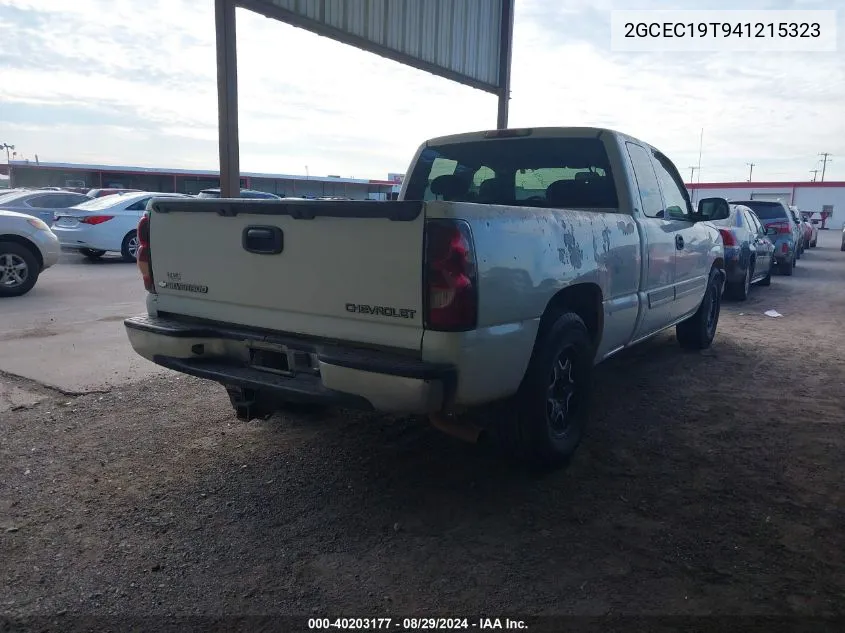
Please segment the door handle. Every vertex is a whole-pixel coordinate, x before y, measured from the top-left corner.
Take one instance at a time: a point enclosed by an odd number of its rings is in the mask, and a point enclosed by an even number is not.
[[[242,247],[247,251],[256,254],[278,254],[282,252],[283,248],[283,234],[280,228],[273,226],[248,226],[243,230],[242,237]]]
[[[684,240],[682,236],[681,235],[677,235],[675,239],[676,247],[677,250],[682,250],[684,247]]]

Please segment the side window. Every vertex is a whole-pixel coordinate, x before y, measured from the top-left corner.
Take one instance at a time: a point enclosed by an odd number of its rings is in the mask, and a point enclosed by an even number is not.
[[[761,235],[765,235],[766,229],[757,215],[752,212],[752,217],[754,221],[759,234]]]
[[[629,142],[626,143],[629,156],[631,160],[644,215],[654,218],[661,217],[663,206],[657,179],[649,156],[645,149],[638,145]]]
[[[152,198],[144,198],[137,201],[126,208],[127,210],[136,211],[144,211],[148,202]]]
[[[676,173],[667,158],[658,153],[654,153],[654,167],[662,190],[665,206],[665,216],[673,219],[688,220],[691,212],[686,190]]]
[[[750,231],[755,234],[759,234],[759,226],[756,222],[752,214],[747,211],[743,211],[743,218],[744,222],[749,230]]]

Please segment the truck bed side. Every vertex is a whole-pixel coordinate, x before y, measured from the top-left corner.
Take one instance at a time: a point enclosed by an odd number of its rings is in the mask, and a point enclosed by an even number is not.
[[[519,383],[530,359],[541,316],[559,292],[592,292],[598,299],[599,315],[596,358],[600,359],[630,341],[640,308],[638,294],[641,270],[641,249],[639,229],[630,214],[610,212],[433,202],[425,205],[427,217],[461,218],[469,223],[475,244],[479,279],[479,319],[477,329],[473,333],[423,332],[423,359],[432,362],[456,362],[464,369],[458,395],[462,402],[482,402],[497,394],[506,393]],[[486,369],[492,365],[499,367],[495,374]]]

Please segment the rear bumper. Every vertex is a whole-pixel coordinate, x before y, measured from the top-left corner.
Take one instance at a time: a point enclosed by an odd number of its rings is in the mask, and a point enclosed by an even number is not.
[[[426,414],[441,411],[453,396],[456,382],[456,370],[449,365],[433,364],[395,353],[356,348],[336,343],[268,333],[249,329],[142,315],[124,321],[130,342],[137,353],[151,361],[173,370],[217,382],[225,386],[253,390],[272,400],[324,403],[352,408],[377,410],[392,413]],[[312,370],[281,372],[258,368],[250,362],[251,350],[260,349],[283,355],[306,354]]]
[[[53,231],[59,239],[62,249],[76,251],[84,249],[112,251],[116,249],[119,251],[119,245],[104,243],[110,240],[105,236],[90,229],[94,228],[84,226],[80,228],[65,228],[54,226]]]
[[[794,252],[796,249],[796,242],[790,237],[783,237],[775,241],[773,255],[776,261],[779,263],[791,262]]]
[[[725,270],[726,276],[725,283],[736,283],[744,281],[745,268],[741,266],[739,260],[726,260]]]

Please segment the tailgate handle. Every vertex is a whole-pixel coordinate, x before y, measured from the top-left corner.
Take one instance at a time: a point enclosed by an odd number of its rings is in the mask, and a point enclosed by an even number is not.
[[[245,251],[257,254],[280,254],[283,250],[283,233],[280,228],[273,226],[248,226],[243,230],[242,239],[242,245]]]

